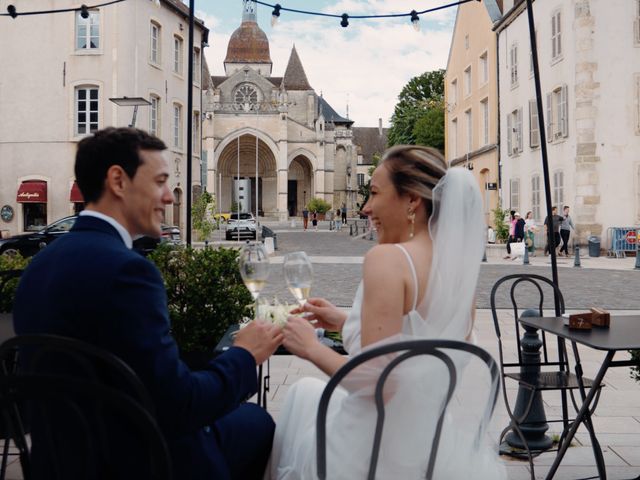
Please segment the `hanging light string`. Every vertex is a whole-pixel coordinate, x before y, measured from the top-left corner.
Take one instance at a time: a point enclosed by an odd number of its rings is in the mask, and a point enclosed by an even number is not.
[[[272,4],[258,0],[251,0],[255,3],[274,9],[272,13],[272,22],[275,23],[280,16],[280,12],[284,11],[301,14],[308,15],[328,17],[341,19],[341,26],[345,27],[349,26],[348,19],[368,19],[391,18],[410,17],[414,27],[419,20],[419,15],[425,14],[459,5],[473,1],[479,2],[482,0],[461,0],[447,4],[419,11],[413,10],[407,13],[396,13],[373,15],[350,15],[346,13],[340,14],[336,14],[303,10],[283,7],[279,4]]]
[[[53,10],[18,12],[14,5],[7,5],[7,13],[0,13],[0,16],[8,16],[14,19],[18,16],[37,15],[70,12],[80,12],[83,18],[87,18],[89,10],[114,4],[126,1],[124,0],[112,0],[104,3],[88,6],[83,4],[79,7]]]

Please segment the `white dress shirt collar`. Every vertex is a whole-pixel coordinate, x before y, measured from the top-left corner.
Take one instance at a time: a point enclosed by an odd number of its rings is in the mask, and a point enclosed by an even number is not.
[[[128,249],[132,249],[132,238],[128,231],[119,223],[115,219],[111,217],[96,211],[90,210],[84,210],[78,214],[81,216],[91,216],[102,220],[108,223],[116,229]]]

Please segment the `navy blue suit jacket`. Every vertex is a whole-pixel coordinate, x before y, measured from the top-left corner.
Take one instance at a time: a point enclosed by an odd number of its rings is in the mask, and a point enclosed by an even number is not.
[[[166,294],[162,278],[156,267],[141,255],[128,249],[115,229],[102,219],[81,215],[71,231],[36,255],[22,276],[17,292],[14,309],[14,325],[17,334],[46,333],[78,338],[110,351],[122,359],[136,372],[147,388],[155,404],[157,419],[163,431],[171,453],[176,479],[228,479],[228,473],[213,431],[207,427],[233,410],[257,390],[256,365],[252,354],[241,348],[233,347],[209,363],[207,371],[192,371],[179,359],[177,346],[170,333]]]

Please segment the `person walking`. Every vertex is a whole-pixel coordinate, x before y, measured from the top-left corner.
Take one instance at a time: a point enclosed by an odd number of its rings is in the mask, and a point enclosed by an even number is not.
[[[315,231],[318,231],[318,226],[317,228],[318,222],[317,213],[318,212],[314,211],[312,213],[312,226],[313,226]]]
[[[347,209],[345,204],[343,202],[341,209],[341,217],[343,225],[346,225],[347,221]]]
[[[557,207],[554,206],[552,209],[552,215],[550,220],[548,215],[544,222],[545,230],[545,236],[547,239],[547,244],[544,251],[545,255],[550,253],[551,248],[557,248],[560,243],[560,226],[563,220],[563,217],[557,214]],[[548,244],[548,240],[549,236],[548,233],[550,227],[553,233],[553,241],[554,243],[552,247]]]
[[[515,241],[515,222],[516,224],[515,217],[515,210],[510,210],[509,231],[509,235],[507,239],[506,250],[507,248],[507,255],[503,258],[508,260],[511,256],[511,248],[510,244]]]
[[[308,227],[309,212],[306,206],[303,209],[302,213],[303,215],[303,230],[306,231]]]
[[[564,256],[568,257],[569,255],[568,247],[571,230],[575,231],[575,226],[569,214],[570,206],[564,206],[563,211],[563,219],[560,226],[560,233],[562,244],[559,255],[562,256],[564,251]]]
[[[526,213],[525,222],[525,228],[524,226],[525,234],[525,242],[529,252],[533,256],[535,256],[535,233],[537,232],[538,228],[536,224],[531,211]]]
[[[335,215],[336,221],[336,231],[341,231],[342,227],[342,223],[341,212],[340,208],[337,208],[336,211]]]

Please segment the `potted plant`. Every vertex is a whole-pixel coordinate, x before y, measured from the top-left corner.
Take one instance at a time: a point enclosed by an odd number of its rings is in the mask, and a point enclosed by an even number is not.
[[[314,197],[308,202],[307,206],[308,212],[317,212],[318,216],[318,220],[324,220],[327,212],[331,209],[331,205],[327,202],[319,198]]]

